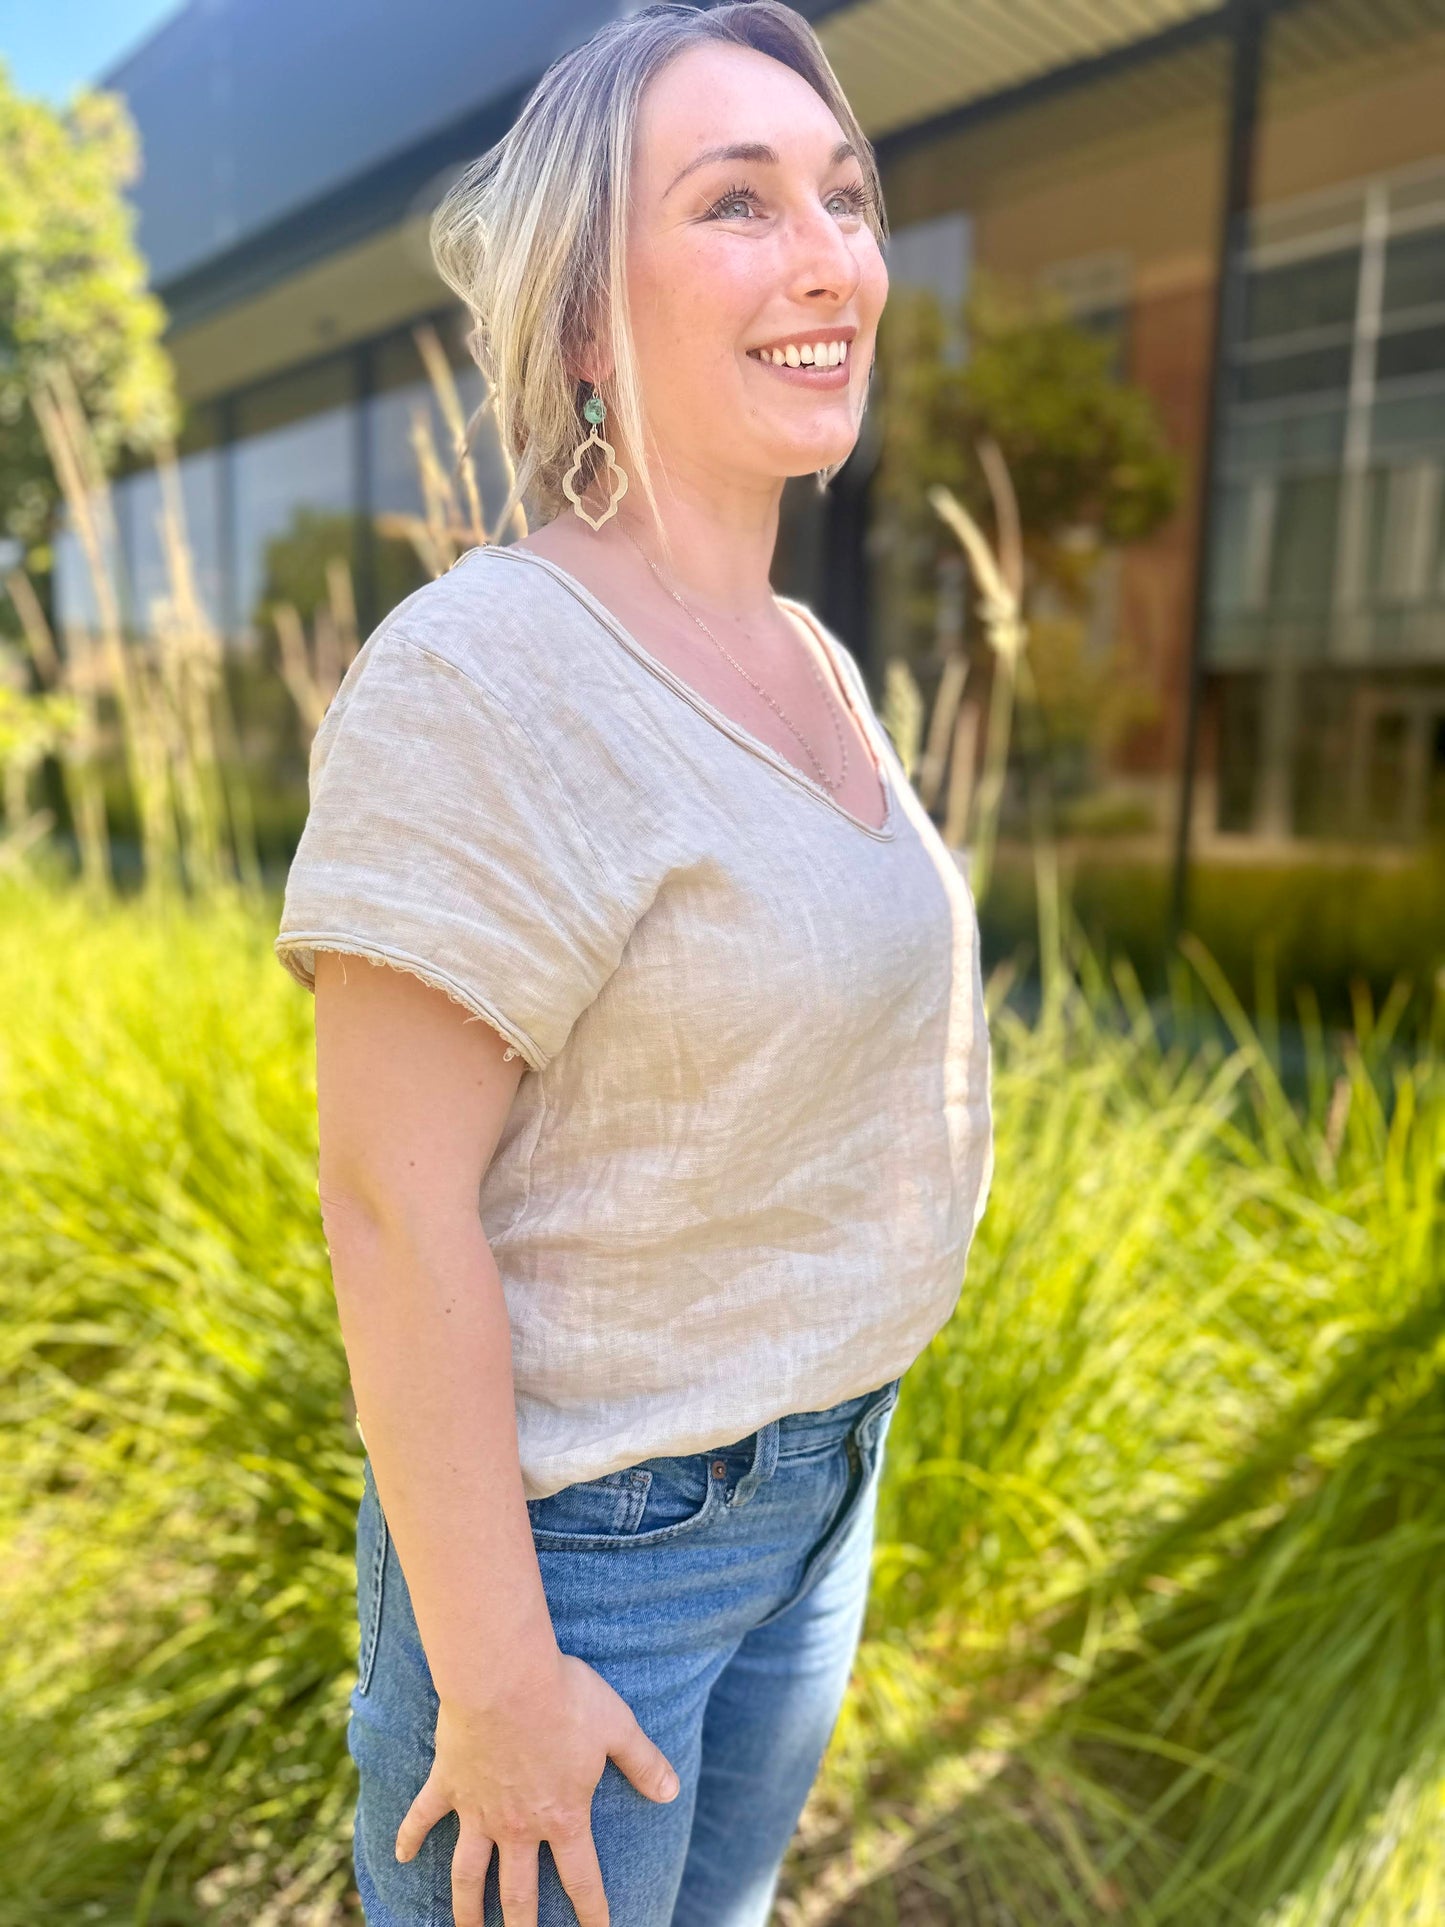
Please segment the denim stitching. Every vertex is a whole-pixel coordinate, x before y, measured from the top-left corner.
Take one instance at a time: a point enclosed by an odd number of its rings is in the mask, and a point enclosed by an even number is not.
[[[849,1446],[849,1486],[857,1485],[849,1497],[847,1490],[839,1513],[822,1542],[814,1547],[798,1584],[791,1595],[771,1612],[753,1623],[755,1628],[767,1625],[778,1618],[808,1595],[825,1571],[836,1548],[855,1521],[870,1485],[877,1478],[881,1456],[880,1434],[882,1418],[897,1403],[898,1389],[895,1385],[891,1396],[871,1405],[847,1432],[844,1442]]]
[[[365,1636],[358,1681],[358,1691],[363,1695],[368,1692],[378,1650],[386,1558],[389,1542],[389,1529],[371,1475],[379,1526],[372,1565],[371,1588],[367,1623],[363,1630]]]

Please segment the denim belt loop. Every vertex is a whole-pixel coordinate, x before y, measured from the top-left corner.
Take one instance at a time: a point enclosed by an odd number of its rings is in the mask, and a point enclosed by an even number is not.
[[[756,1431],[753,1455],[749,1468],[738,1482],[728,1503],[735,1506],[745,1504],[760,1484],[774,1474],[778,1458],[780,1431],[780,1420],[774,1418]]]

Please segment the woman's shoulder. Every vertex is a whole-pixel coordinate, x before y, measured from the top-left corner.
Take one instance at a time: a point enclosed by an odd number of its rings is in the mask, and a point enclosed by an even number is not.
[[[345,671],[316,738],[318,760],[345,718],[378,715],[391,705],[430,707],[444,714],[460,745],[477,730],[519,733],[549,763],[584,763],[594,747],[606,767],[613,767],[618,721],[617,662],[597,619],[554,571],[509,548],[477,546],[393,607],[368,636]]]
[[[525,560],[523,552],[489,545],[466,550],[444,573],[424,583],[394,607],[379,626],[374,639],[410,644],[440,658],[503,703],[535,691],[540,682],[564,688],[569,674],[569,658],[586,645],[585,614],[569,597],[558,595],[557,586],[545,569]]]

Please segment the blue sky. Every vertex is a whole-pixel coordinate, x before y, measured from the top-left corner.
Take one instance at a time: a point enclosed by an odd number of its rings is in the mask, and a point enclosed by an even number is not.
[[[181,10],[185,0],[0,0],[0,54],[18,91],[62,105],[78,87],[91,82],[145,39],[155,27]]]

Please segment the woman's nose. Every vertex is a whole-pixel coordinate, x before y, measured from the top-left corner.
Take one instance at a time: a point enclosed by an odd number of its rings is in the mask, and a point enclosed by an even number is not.
[[[792,258],[791,293],[799,297],[831,296],[842,303],[851,298],[859,283],[861,267],[855,251],[833,217],[822,207],[801,217]]]

